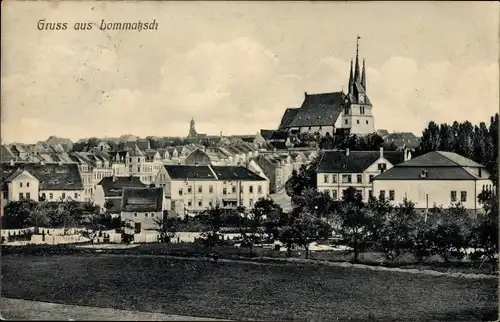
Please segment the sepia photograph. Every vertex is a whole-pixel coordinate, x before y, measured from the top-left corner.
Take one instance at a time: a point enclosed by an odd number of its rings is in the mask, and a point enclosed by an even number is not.
[[[498,321],[499,229],[498,171],[500,88],[500,3],[493,1],[98,1],[5,1],[1,2],[0,224],[1,240],[0,318],[4,320],[206,321]]]

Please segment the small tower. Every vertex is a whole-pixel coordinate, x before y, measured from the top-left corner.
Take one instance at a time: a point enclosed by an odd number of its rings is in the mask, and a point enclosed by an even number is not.
[[[196,137],[197,135],[197,133],[195,129],[195,122],[193,117],[190,122],[190,127],[188,137]]]
[[[374,124],[374,120],[372,112],[372,106],[366,92],[366,84],[367,80],[366,75],[366,64],[364,58],[362,64],[362,69],[360,69],[359,56],[359,41],[361,37],[357,36],[356,45],[356,55],[354,61],[354,72],[353,69],[353,61],[351,58],[351,62],[349,78],[349,92],[346,98],[345,103],[342,113],[342,127],[350,129],[351,134],[363,135],[375,132]]]

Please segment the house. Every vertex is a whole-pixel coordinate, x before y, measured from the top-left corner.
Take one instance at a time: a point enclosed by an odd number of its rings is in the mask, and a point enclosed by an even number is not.
[[[364,135],[375,132],[374,125],[373,106],[367,94],[367,82],[365,60],[363,59],[362,71],[360,68],[358,46],[357,46],[354,70],[352,59],[348,84],[348,93],[344,93],[343,91],[317,94],[309,94],[305,92],[304,100],[300,108],[296,109],[287,109],[283,115],[280,124],[279,130],[295,133],[318,133],[323,136],[328,133],[332,135],[338,132],[339,129],[346,129],[352,134]]]
[[[411,153],[408,151],[385,151],[381,147],[379,151],[349,151],[349,149],[342,151],[332,150],[324,151],[319,162],[317,169],[317,190],[321,192],[328,192],[334,200],[341,199],[343,195],[343,191],[351,187],[356,188],[363,198],[366,203],[373,194],[372,180],[378,175],[390,169],[394,166],[411,158]]]
[[[165,195],[167,199],[171,200],[171,209],[179,214],[183,214],[191,212],[200,212],[219,203],[222,207],[234,208],[238,206],[243,206],[249,208],[253,207],[253,203],[260,198],[268,195],[269,185],[267,178],[263,178],[244,167],[238,166],[199,166],[177,165],[165,165],[163,169],[159,172],[156,178],[156,186],[164,188]]]
[[[0,178],[3,186],[4,198],[8,201],[24,199],[56,201],[71,200],[84,201],[84,188],[79,170],[77,164],[51,163],[53,164],[37,163],[17,163],[11,162],[0,164]]]
[[[420,138],[414,135],[413,133],[409,132],[396,132],[394,133],[389,133],[383,137],[385,143],[390,144],[394,144],[398,149],[402,149],[405,147],[413,150],[420,146]]]
[[[467,209],[471,210],[475,213],[483,209],[478,200],[478,195],[485,190],[493,190],[493,184],[484,166],[453,152],[434,151],[397,165],[374,178],[373,183],[373,190],[375,195],[387,199],[394,204],[399,204],[406,198],[415,204],[415,208],[428,209],[435,205],[446,207],[460,203]]]
[[[184,162],[187,165],[204,165],[206,166],[211,165],[211,159],[206,152],[203,151],[199,149],[196,149],[187,156]]]
[[[139,177],[133,176],[124,177],[110,176],[111,177],[106,177],[97,183],[95,190],[94,199],[94,203],[104,208],[107,201],[111,205],[105,209],[109,213],[115,213],[119,214],[121,211],[120,206],[121,208],[122,195],[123,189],[128,188],[144,188],[147,186],[140,181]]]
[[[153,230],[159,227],[156,221],[163,219],[163,205],[164,194],[162,188],[124,188],[123,191],[121,207],[121,220],[127,222],[133,223],[135,232],[139,233],[143,230]]]
[[[1,162],[6,162],[19,160],[20,158],[18,159],[19,156],[14,153],[13,154],[12,148],[10,149],[6,146],[5,145],[1,145],[0,148],[0,154]]]

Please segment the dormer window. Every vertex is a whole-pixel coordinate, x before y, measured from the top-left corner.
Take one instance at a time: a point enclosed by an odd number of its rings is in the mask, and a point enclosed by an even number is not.
[[[481,177],[482,175],[482,169],[480,168],[478,168],[478,176]]]
[[[426,178],[428,177],[428,173],[427,170],[422,170],[420,174],[421,179],[422,178]]]

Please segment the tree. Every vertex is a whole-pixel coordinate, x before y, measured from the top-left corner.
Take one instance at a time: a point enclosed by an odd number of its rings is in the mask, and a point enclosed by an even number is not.
[[[463,258],[464,250],[468,245],[468,237],[470,236],[471,226],[471,222],[470,217],[465,208],[460,203],[450,208],[437,212],[432,216],[435,216],[437,222],[432,234],[433,238],[433,252],[440,255],[447,263],[451,257]]]
[[[347,244],[353,249],[354,257],[354,262],[358,261],[359,254],[365,250],[369,244],[370,240],[370,231],[366,228],[370,226],[369,218],[364,207],[361,196],[355,188],[351,187],[344,191],[343,197],[343,201],[340,206],[338,213],[340,217],[340,232]]]
[[[311,243],[320,239],[326,238],[331,235],[331,228],[327,223],[311,211],[295,209],[289,217],[290,221],[289,224],[289,230],[286,235],[289,244],[297,244],[304,247],[306,254],[306,259],[309,259],[309,247]]]
[[[471,239],[470,246],[475,249],[475,253],[479,256],[484,256],[485,260],[489,260],[491,262],[495,260],[499,250],[498,219],[499,210],[497,197],[492,191],[483,191],[478,197],[480,202],[483,206],[485,212],[484,215],[480,216],[472,228],[470,237]]]
[[[210,248],[222,244],[222,237],[220,230],[223,224],[223,217],[224,209],[218,204],[214,207],[210,207],[201,218],[205,226],[204,232],[202,232],[201,237],[202,242],[205,247]]]
[[[411,249],[412,241],[412,228],[417,217],[413,203],[405,199],[400,205],[388,213],[385,217],[379,232],[379,237],[377,243],[378,248],[383,252],[386,259],[393,261],[402,254]]]
[[[174,238],[174,237],[177,232],[178,225],[178,221],[174,218],[169,217],[165,215],[161,218],[155,218],[154,222],[155,222],[157,226],[156,230],[160,233],[160,241],[164,243],[170,243],[171,239]]]
[[[279,216],[282,211],[281,207],[277,204],[270,198],[260,198],[254,205],[253,209],[248,215],[245,225],[246,226],[239,228],[243,238],[242,245],[248,246],[251,254],[252,250],[254,244],[260,242],[264,239],[264,231],[263,227],[265,223],[269,218],[273,218]]]
[[[298,172],[294,170],[291,177],[286,181],[285,188],[288,196],[293,197],[301,194],[304,189],[309,188],[315,188],[317,183],[317,174],[316,170],[319,164],[321,158],[321,154],[309,163],[309,164],[301,166]]]
[[[30,200],[22,200],[18,201],[12,201],[7,204],[4,208],[4,214],[1,218],[2,222],[2,228],[7,229],[19,228],[23,228],[27,226],[27,221],[29,217],[34,210],[37,205],[36,201]]]

